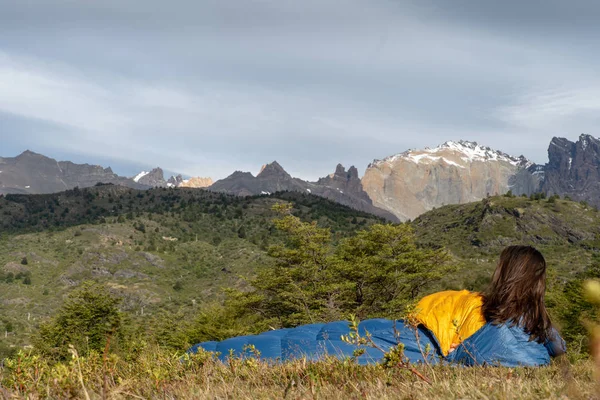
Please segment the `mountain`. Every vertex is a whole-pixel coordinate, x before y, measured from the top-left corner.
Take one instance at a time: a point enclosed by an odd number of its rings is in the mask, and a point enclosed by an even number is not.
[[[80,188],[93,186],[99,183],[108,183],[141,189],[149,187],[127,178],[118,176],[110,168],[104,168],[98,165],[76,164],[69,161],[59,161],[28,150],[16,157],[10,158],[0,158],[0,194],[16,193],[31,194],[52,193],[67,190],[76,187]]]
[[[214,183],[212,179],[209,177],[192,177],[192,178],[180,181],[182,182],[177,185],[177,187],[198,188],[206,188],[210,186]]]
[[[582,134],[576,142],[556,137],[551,140],[548,151],[548,164],[536,165],[523,156],[515,157],[470,141],[450,141],[436,147],[408,151],[373,162],[368,166],[362,179],[354,165],[347,170],[341,164],[337,165],[335,172],[314,182],[305,181],[291,176],[277,161],[264,165],[256,177],[248,172],[237,171],[224,179],[214,182],[209,178],[198,177],[186,179],[179,175],[165,179],[163,170],[158,167],[130,178],[120,177],[109,168],[93,165],[61,162],[27,150],[15,158],[0,158],[0,194],[17,193],[27,194],[52,193],[77,187],[90,187],[102,182],[142,189],[158,187],[205,188],[214,191],[242,196],[265,195],[283,191],[291,191],[314,194],[353,208],[374,214],[392,221],[411,220],[429,210],[448,204],[462,204],[483,199],[491,195],[502,194],[510,190],[517,195],[543,192],[549,195],[556,194],[600,206],[600,139]]]
[[[401,220],[413,219],[427,211],[448,204],[461,204],[480,200],[490,195],[501,194],[511,190],[516,194],[531,194],[539,185],[539,176],[533,173],[537,167],[523,156],[514,157],[470,141],[450,141],[432,149],[411,150],[380,160],[376,160],[369,165],[362,179],[362,186],[375,206],[391,212]]]
[[[218,181],[209,187],[209,190],[244,196],[267,194],[283,191],[292,191],[311,194],[326,198],[341,204],[346,205],[357,210],[367,212],[387,219],[391,221],[399,221],[394,215],[384,210],[375,207],[367,194],[362,188],[357,169],[353,166],[346,172],[345,168],[340,164],[336,167],[336,171],[332,174],[315,182],[309,182],[293,177],[283,169],[279,162],[275,161],[262,167],[260,172],[255,178],[251,173],[238,171],[226,178]]]
[[[158,167],[153,169],[149,172],[143,171],[131,179],[135,180],[134,181],[149,187],[176,187],[199,188],[205,188],[213,184],[212,178],[197,177],[193,177],[189,179],[183,179],[182,175],[172,176],[167,180],[165,180],[163,170]]]
[[[164,178],[164,174],[163,170],[159,167],[157,167],[148,172],[144,171],[131,179],[136,182],[145,186],[152,187],[164,187],[168,186],[167,182]]]
[[[576,142],[572,142],[564,138],[553,137],[548,150],[549,161],[544,168],[545,177],[542,186],[542,190],[549,194],[567,195],[574,199],[586,201],[600,207],[600,140],[590,135],[582,134]]]

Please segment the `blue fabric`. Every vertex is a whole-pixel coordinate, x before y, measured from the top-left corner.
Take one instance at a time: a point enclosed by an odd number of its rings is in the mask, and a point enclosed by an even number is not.
[[[448,362],[470,366],[478,365],[517,366],[537,366],[549,364],[551,355],[560,354],[560,345],[564,351],[564,342],[556,333],[557,340],[544,344],[529,340],[529,336],[518,326],[499,325],[487,324],[465,341],[445,358],[441,356],[438,344],[433,334],[421,324],[416,328],[405,325],[403,320],[371,319],[360,322],[358,329],[361,335],[369,333],[377,347],[361,347],[365,352],[357,358],[357,362],[362,365],[382,362],[384,354],[399,343],[404,344],[404,354],[411,363],[423,363],[426,357],[428,363]],[[200,347],[207,351],[216,352],[222,361],[226,361],[231,354],[235,357],[253,357],[257,355],[250,350],[251,346],[260,352],[260,358],[272,362],[281,362],[302,358],[314,361],[327,356],[332,356],[342,359],[351,357],[359,347],[345,343],[341,340],[341,336],[350,334],[349,324],[346,320],[337,322],[303,325],[298,327],[268,331],[257,335],[242,336],[228,339],[220,342],[206,342],[198,344],[189,349],[188,353],[196,353]]]
[[[511,327],[507,324],[495,325],[489,323],[467,339],[453,352],[447,357],[448,361],[469,366],[482,365],[493,365],[510,367],[523,366],[536,366],[547,365],[550,361],[550,354],[544,344],[534,341],[530,341],[530,336],[521,328],[517,326]]]

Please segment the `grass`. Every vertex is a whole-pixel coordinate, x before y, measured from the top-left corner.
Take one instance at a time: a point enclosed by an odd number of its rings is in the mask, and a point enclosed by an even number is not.
[[[132,360],[124,360],[114,355],[105,356],[95,353],[86,358],[75,355],[70,362],[52,365],[38,358],[23,354],[0,369],[0,398],[72,398],[115,399],[157,398],[166,399],[265,399],[278,398],[301,399],[396,399],[400,398],[419,399],[529,399],[552,398],[586,399],[597,398],[600,388],[594,374],[592,361],[570,363],[566,360],[558,360],[549,367],[534,368],[458,367],[454,366],[418,367],[419,371],[430,378],[433,384],[427,384],[404,369],[387,368],[377,365],[359,366],[348,360],[330,359],[318,362],[298,361],[274,365],[252,359],[234,359],[224,363],[215,360],[207,353],[195,355],[183,363],[180,357],[155,347],[147,347]]]

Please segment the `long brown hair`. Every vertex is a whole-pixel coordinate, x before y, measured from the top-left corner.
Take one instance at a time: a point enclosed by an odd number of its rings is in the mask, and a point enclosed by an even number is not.
[[[530,335],[532,340],[543,342],[549,339],[552,327],[549,315],[545,307],[544,299],[546,284],[546,261],[540,252],[531,246],[509,246],[502,251],[488,291],[483,296],[483,302],[482,311],[487,321],[496,324],[508,323],[521,326]]]

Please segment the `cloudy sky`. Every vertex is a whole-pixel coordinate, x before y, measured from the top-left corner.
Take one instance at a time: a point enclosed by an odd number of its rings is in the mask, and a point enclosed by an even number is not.
[[[293,175],[312,180],[332,172],[338,162],[357,166],[362,173],[370,161],[413,148],[436,145],[447,140],[473,140],[515,155],[524,154],[536,162],[545,162],[548,143],[553,135],[576,139],[581,132],[600,137],[600,83],[598,45],[600,37],[600,2],[593,0],[197,0],[0,0],[0,156],[15,156],[27,148],[57,158],[112,166],[115,171],[126,176],[157,165],[187,175],[222,178],[237,169],[257,173],[261,165],[276,159]]]

